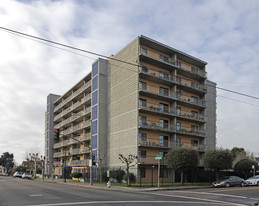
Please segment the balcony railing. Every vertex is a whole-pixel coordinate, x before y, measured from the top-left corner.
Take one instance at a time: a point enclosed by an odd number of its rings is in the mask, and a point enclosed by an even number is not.
[[[148,121],[148,120],[146,121],[139,121],[139,127],[145,129],[159,130],[164,131],[181,134],[195,136],[202,136],[202,137],[206,136],[206,131],[195,127],[196,128],[191,127],[177,126],[169,127],[168,123],[164,123],[152,121]]]
[[[206,104],[205,100],[197,98],[198,99],[193,99],[193,97],[185,95],[180,94],[182,93],[176,92],[171,92],[168,88],[168,90],[164,88],[152,86],[147,84],[143,85],[140,82],[139,87],[139,91],[148,92],[146,93],[158,95],[161,97],[166,97],[170,99],[176,100],[187,103],[193,105],[204,107],[206,106]]]
[[[162,148],[166,148],[168,149],[180,147],[185,147],[194,149],[199,151],[203,151],[203,153],[206,149],[206,146],[202,144],[197,143],[185,142],[181,142],[171,141],[163,139],[145,138],[147,139],[139,138],[138,141],[139,146],[145,147]]]
[[[139,109],[141,109],[153,112],[164,114],[172,115],[177,117],[181,117],[187,119],[199,121],[206,121],[205,116],[198,114],[194,114],[190,111],[184,111],[182,110],[178,112],[176,109],[170,109],[172,108],[162,106],[158,104],[155,104],[148,102],[143,103],[139,102]]]
[[[198,69],[192,70],[192,67],[189,65],[182,62],[175,61],[171,58],[167,56],[164,56],[164,55],[157,52],[155,52],[146,48],[140,47],[140,54],[141,54],[145,56],[150,57],[157,60],[168,64],[173,65],[173,66],[190,73],[195,74],[204,78],[206,78],[207,74],[206,72],[200,69]]]
[[[150,67],[144,66],[140,66],[139,68],[139,72],[144,73],[157,78],[172,82],[173,83],[184,86],[190,88],[200,91],[205,92],[207,91],[207,87],[204,85],[191,81],[187,79],[181,78],[176,77],[178,76],[173,76],[168,73],[163,72],[156,69],[154,69]]]
[[[89,164],[89,159],[84,159],[86,160],[78,160],[66,161],[66,166],[88,166]],[[63,167],[64,165],[64,163],[56,161],[54,161],[54,166],[57,167]]]

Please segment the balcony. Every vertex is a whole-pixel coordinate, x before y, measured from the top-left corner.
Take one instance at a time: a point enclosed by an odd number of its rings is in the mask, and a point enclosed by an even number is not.
[[[176,125],[170,128],[168,124],[169,123],[164,123],[152,121],[139,121],[139,128],[153,130],[169,132],[174,133],[191,136],[205,137],[206,135],[206,131],[204,130],[199,129],[195,127],[196,128],[190,127],[176,126]]]
[[[204,71],[200,69],[194,69],[189,65],[182,62],[175,61],[171,58],[162,54],[159,53],[143,47],[140,47],[140,55],[143,55],[144,57],[148,57],[153,60],[163,63],[167,65],[170,65],[178,69],[177,71],[180,73],[184,73],[186,76],[190,76],[194,78],[196,77],[205,79],[207,77],[207,73]]]
[[[201,122],[205,122],[206,120],[205,116],[198,114],[194,114],[190,111],[178,111],[175,109],[170,109],[172,108],[162,106],[158,104],[154,104],[149,102],[143,102],[145,103],[139,102],[139,110],[145,111],[146,113],[150,113],[159,114],[163,116],[172,116],[195,121]]]
[[[139,91],[147,96],[152,98],[155,96],[156,96],[160,99],[162,99],[168,101],[176,100],[184,104],[185,105],[189,106],[191,105],[197,108],[205,108],[206,106],[206,101],[203,99],[195,98],[191,96],[184,95],[179,92],[172,92],[168,89],[161,87],[157,87],[152,85],[144,84],[140,82],[139,85]]]
[[[89,159],[84,159],[86,160],[78,160],[66,161],[66,166],[88,166],[89,164]],[[57,167],[63,167],[64,164],[62,162],[54,161],[54,166]]]
[[[171,131],[175,133],[185,135],[192,136],[205,137],[206,135],[206,131],[204,130],[199,129],[195,127],[196,128],[190,127],[179,126],[175,126],[171,128]]]
[[[145,66],[140,66],[139,69],[139,73],[145,75],[147,79],[149,79],[152,81],[156,81],[160,83],[163,83],[168,84],[173,83],[179,85],[179,88],[182,88],[188,91],[194,92],[202,94],[202,93],[206,93],[207,89],[208,88],[204,85],[191,81],[187,79],[176,77],[178,76],[173,76],[168,73],[163,72],[153,68]]]
[[[144,139],[138,138],[138,146],[142,147],[157,148],[162,148],[169,149],[181,147],[191,148],[201,152],[205,152],[206,148],[206,146],[202,144],[196,144],[189,142],[179,142],[162,139],[158,139],[150,138]]]
[[[151,121],[139,121],[139,128],[148,129],[154,130],[158,130],[163,131],[170,132],[170,129],[168,124],[164,123],[157,122]]]

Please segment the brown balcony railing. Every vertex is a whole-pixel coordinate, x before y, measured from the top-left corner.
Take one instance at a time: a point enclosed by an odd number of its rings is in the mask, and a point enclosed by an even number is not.
[[[150,57],[157,60],[171,65],[187,72],[195,74],[200,76],[206,78],[207,74],[206,72],[200,69],[198,69],[192,70],[192,67],[189,65],[182,62],[175,61],[171,59],[171,58],[157,52],[155,52],[151,50],[146,48],[140,47],[140,54]],[[166,58],[161,58],[164,57]]]
[[[205,92],[207,91],[207,87],[204,85],[191,81],[187,79],[181,78],[176,77],[178,76],[173,76],[168,73],[163,72],[156,69],[150,67],[144,66],[141,65],[139,68],[139,72],[144,73],[157,78],[172,82],[173,83],[177,84],[190,88],[200,91]]]
[[[163,123],[152,121],[139,121],[139,127],[144,128],[156,130],[169,131],[170,131],[170,129],[168,123]]]

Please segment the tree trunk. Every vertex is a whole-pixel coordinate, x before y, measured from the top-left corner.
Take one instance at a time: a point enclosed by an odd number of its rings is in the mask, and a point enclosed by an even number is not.
[[[182,169],[181,172],[181,183],[183,186],[184,173]]]
[[[129,169],[128,165],[126,169],[127,175],[127,186],[131,185],[130,184],[129,175]]]

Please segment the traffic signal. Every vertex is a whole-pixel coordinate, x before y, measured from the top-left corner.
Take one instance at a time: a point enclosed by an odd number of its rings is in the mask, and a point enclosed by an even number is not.
[[[59,129],[54,129],[54,138],[55,140],[59,140],[59,137],[60,133]]]
[[[93,162],[95,159],[95,154],[93,152],[92,157]]]

